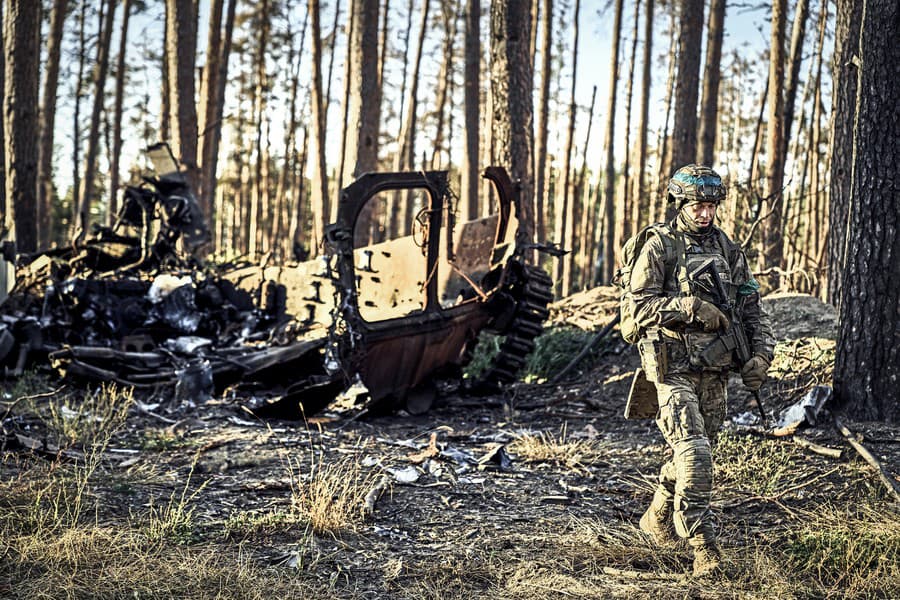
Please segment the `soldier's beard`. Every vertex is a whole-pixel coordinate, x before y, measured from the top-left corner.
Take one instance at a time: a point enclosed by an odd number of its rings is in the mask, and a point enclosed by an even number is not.
[[[678,220],[679,228],[692,233],[703,235],[709,233],[712,229],[715,222],[715,215],[707,226],[701,226],[689,213],[684,207],[679,212],[677,218]]]

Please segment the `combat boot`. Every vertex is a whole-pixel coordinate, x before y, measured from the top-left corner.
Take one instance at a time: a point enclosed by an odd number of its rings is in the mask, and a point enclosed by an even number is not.
[[[672,520],[673,508],[672,499],[657,490],[650,505],[639,521],[639,529],[646,534],[658,545],[672,544],[678,541]]]
[[[721,553],[715,542],[706,541],[699,545],[693,546],[694,555],[693,568],[693,573],[694,577],[699,577],[712,576],[720,573]]]

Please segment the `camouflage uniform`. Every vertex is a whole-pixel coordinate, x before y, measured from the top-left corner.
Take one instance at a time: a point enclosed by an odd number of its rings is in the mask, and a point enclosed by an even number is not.
[[[659,366],[647,363],[662,360],[661,381],[655,382],[659,407],[656,422],[673,452],[672,458],[661,467],[658,486],[648,513],[664,527],[671,528],[672,519],[678,537],[686,538],[695,551],[711,548],[718,557],[709,506],[713,477],[711,448],[726,413],[726,385],[733,358],[730,352],[700,362],[699,355],[720,333],[706,331],[690,310],[691,294],[711,303],[714,299],[692,283],[689,274],[699,265],[712,260],[732,302],[742,306],[741,317],[753,354],[764,359],[767,367],[772,358],[774,341],[759,300],[758,288],[742,251],[713,224],[699,231],[681,209],[668,229],[653,235],[640,250],[631,273],[630,286],[635,308],[634,319],[644,332],[638,346],[647,372]],[[670,260],[673,246],[683,253],[681,263]],[[649,356],[654,345],[666,356]]]

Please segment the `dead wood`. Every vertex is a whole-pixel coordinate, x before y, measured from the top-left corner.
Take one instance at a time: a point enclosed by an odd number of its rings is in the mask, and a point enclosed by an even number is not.
[[[377,501],[388,487],[389,487],[391,479],[388,475],[382,475],[376,484],[365,496],[364,501],[363,512],[364,516],[370,516],[374,514],[375,506]]]
[[[834,425],[837,430],[867,463],[875,469],[876,473],[894,497],[895,501],[900,502],[900,487],[892,476],[884,468],[871,452],[857,439],[856,435],[847,428],[839,417],[835,416],[834,421]]]

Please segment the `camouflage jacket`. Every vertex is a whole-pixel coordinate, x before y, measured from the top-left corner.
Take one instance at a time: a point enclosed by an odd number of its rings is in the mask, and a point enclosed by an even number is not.
[[[701,351],[717,337],[717,333],[706,333],[696,324],[690,323],[690,317],[683,309],[680,299],[685,294],[679,281],[677,261],[666,261],[666,248],[659,234],[653,236],[645,243],[637,257],[631,274],[630,287],[635,305],[635,323],[650,334],[659,333],[668,348],[668,372],[683,372],[697,369],[691,366],[691,353]],[[684,262],[689,274],[698,265],[711,259],[715,261],[715,267],[730,296],[729,301],[741,307],[739,314],[745,329],[752,353],[762,355],[769,361],[773,359],[774,340],[767,315],[760,301],[758,284],[753,277],[743,251],[715,226],[706,234],[689,233],[676,219],[673,225],[684,242]],[[691,282],[692,294],[708,301],[714,300]],[[730,361],[723,361],[720,366],[724,371],[729,365]]]

